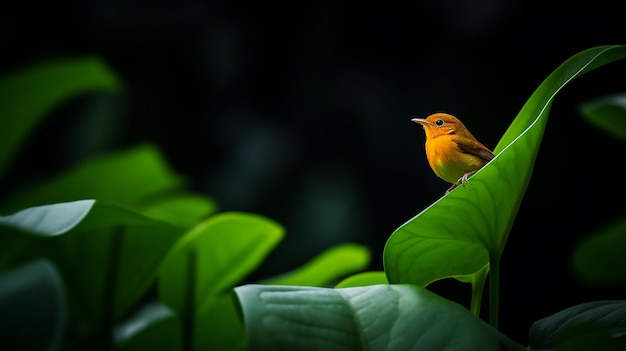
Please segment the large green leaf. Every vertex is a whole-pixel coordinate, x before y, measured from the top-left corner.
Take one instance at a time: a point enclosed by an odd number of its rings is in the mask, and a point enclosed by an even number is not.
[[[529,340],[531,349],[547,349],[557,348],[557,350],[587,350],[591,349],[604,350],[626,350],[626,340],[623,335],[626,328],[626,300],[614,300],[612,301],[596,301],[582,304],[571,307],[535,322],[530,329]]]
[[[578,76],[616,60],[626,57],[626,46],[604,46],[590,49],[573,56],[555,70],[535,91],[509,127],[494,150],[496,157],[471,177],[471,185],[456,188],[397,229],[389,239],[385,247],[384,258],[385,271],[391,283],[412,283],[423,286],[442,278],[476,274],[489,264],[492,270],[496,268],[521,201],[531,176],[535,160],[547,121],[549,109],[555,96],[565,85]]]
[[[169,250],[183,233],[183,228],[149,218],[126,208],[102,201],[83,200],[74,202],[49,205],[27,209],[10,216],[3,217],[0,221],[0,233],[3,238],[2,242],[17,242],[28,240],[28,250],[20,251],[23,259],[40,255],[48,257],[57,265],[66,283],[70,306],[77,317],[93,328],[106,331],[142,296],[153,281],[158,267]]]
[[[57,350],[64,335],[66,323],[66,306],[63,283],[59,274],[53,264],[46,260],[38,260],[15,268],[0,275],[0,346],[4,350]]]
[[[241,304],[251,350],[447,350],[525,350],[522,346],[513,342],[459,305],[415,285],[379,285],[342,289],[284,286],[246,285],[235,288]]]
[[[118,84],[116,77],[98,58],[83,58],[53,62],[48,62],[16,72],[0,80],[0,119],[2,123],[0,130],[0,179],[1,179],[13,157],[28,135],[49,111],[64,101],[78,94],[94,91],[109,91],[115,89]]]
[[[149,196],[153,196],[168,191],[179,189],[182,184],[182,179],[171,170],[157,148],[151,145],[140,145],[133,148],[110,154],[91,160],[30,189],[21,192],[8,201],[12,210],[38,205],[71,201],[90,198],[117,202],[130,205],[134,205]]]
[[[301,267],[295,270],[276,277],[265,280],[261,283],[271,285],[295,285],[324,287],[347,275],[367,268],[370,261],[370,253],[368,248],[364,246],[355,244],[340,244],[329,249],[318,255]]]
[[[181,324],[183,349],[190,347],[229,348],[240,348],[242,339],[242,326],[237,325],[238,321],[233,303],[227,296],[227,292],[260,264],[267,255],[283,237],[283,228],[273,221],[258,215],[231,212],[219,214],[211,217],[197,226],[184,236],[171,250],[159,269],[158,291],[161,301],[176,312]],[[230,326],[229,334],[223,331],[224,326]]]

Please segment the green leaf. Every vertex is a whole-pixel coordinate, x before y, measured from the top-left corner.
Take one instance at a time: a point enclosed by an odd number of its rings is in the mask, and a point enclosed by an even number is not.
[[[610,341],[606,336],[612,337],[614,339],[623,336],[623,332],[626,328],[626,301],[621,300],[613,301],[596,301],[573,306],[536,322],[530,327],[529,342],[531,349],[547,349],[556,347],[563,344],[570,344],[570,340],[577,340],[579,344],[588,340],[605,343],[609,345],[626,345],[623,339]],[[593,349],[609,350],[609,348],[602,348],[599,344],[595,344]],[[619,350],[617,348],[611,348],[610,350]],[[580,347],[575,350],[582,350]],[[572,333],[573,329],[577,332]],[[609,332],[605,333],[601,330]]]
[[[581,114],[589,123],[602,130],[626,142],[626,94],[622,94],[614,95],[600,98],[586,103],[581,106]]]
[[[179,189],[182,184],[180,177],[171,171],[158,150],[152,145],[141,145],[130,149],[106,155],[84,163],[72,169],[28,190],[21,192],[9,201],[12,210],[38,205],[71,201],[90,198],[134,205],[150,196],[168,191]]]
[[[183,228],[149,218],[133,211],[117,205],[100,201],[84,200],[71,203],[63,203],[27,209],[3,218],[0,229],[10,225],[21,231],[0,231],[4,238],[1,242],[18,242],[33,237],[22,259],[41,255],[49,258],[56,264],[66,283],[70,306],[77,317],[95,329],[107,330],[118,319],[144,294],[156,275],[156,270],[168,251],[183,233]]]
[[[344,288],[366,286],[384,284],[388,283],[385,273],[382,271],[375,271],[371,272],[364,272],[356,274],[346,278],[337,284],[334,288]]]
[[[58,349],[65,331],[66,321],[66,305],[62,280],[54,265],[46,260],[37,260],[3,273],[0,278],[0,329],[2,348],[8,350],[53,350]]]
[[[476,274],[489,263],[492,270],[497,269],[504,246],[531,176],[535,160],[547,121],[549,110],[555,96],[565,85],[578,76],[609,63],[626,57],[626,46],[606,46],[589,49],[573,56],[555,70],[535,91],[509,127],[494,150],[496,157],[471,177],[471,185],[459,187],[440,199],[396,230],[386,244],[384,252],[385,271],[391,283],[411,283],[423,286],[442,278]]]
[[[2,256],[0,256],[0,270],[19,260],[18,259],[23,253],[32,248],[36,240],[35,236],[51,237],[68,232],[81,222],[89,212],[94,204],[94,200],[83,200],[72,202],[41,206],[25,209],[9,216],[0,216],[0,247],[2,247]],[[28,256],[23,258],[22,261],[35,257],[39,252],[30,252]],[[26,233],[33,235],[24,235]]]
[[[72,229],[81,222],[90,211],[96,200],[85,200],[32,207],[8,216],[0,216],[0,225],[16,228],[36,235],[47,236],[54,236],[65,233]]]
[[[116,342],[115,349],[118,351],[129,350],[155,350],[160,349],[174,351],[181,349],[181,341],[180,324],[172,311],[160,303],[152,303],[143,307],[135,314],[115,329],[115,336]]]
[[[241,303],[251,350],[446,350],[525,350],[521,345],[516,344],[459,305],[417,286],[409,285],[380,285],[341,289],[315,288],[284,286],[246,285],[235,289]]]
[[[263,284],[274,285],[291,285],[314,286],[322,287],[330,284],[348,274],[356,272],[365,269],[369,265],[370,259],[370,253],[368,248],[364,246],[355,244],[340,244],[325,251],[314,258],[303,266],[293,271],[280,276],[263,281]]]
[[[79,94],[96,91],[111,91],[117,88],[118,82],[115,76],[103,62],[96,58],[83,58],[77,59],[43,63],[14,73],[0,80],[0,114],[3,120],[3,125],[0,129],[0,180],[19,148],[24,142],[28,135],[47,113],[64,101]]]
[[[234,351],[239,350],[244,351],[248,350],[248,341],[243,322],[240,317],[240,311],[238,301],[232,290],[228,293],[220,294],[206,300],[201,310],[197,315],[196,326],[197,334],[194,345],[196,350],[225,350]]]
[[[604,228],[599,230],[586,238],[576,247],[572,258],[574,271],[579,278],[587,284],[606,287],[611,286],[626,286],[626,272],[623,267],[626,267],[626,232],[626,215]]]
[[[181,193],[156,198],[141,206],[141,211],[144,215],[186,227],[194,226],[207,217],[217,211],[217,204],[211,199],[205,196],[193,194]]]
[[[181,320],[183,333],[183,348],[206,344],[206,316],[213,318],[223,318],[225,324],[234,317],[230,314],[218,315],[208,313],[215,308],[228,308],[217,301],[220,297],[259,265],[267,255],[283,237],[283,228],[273,221],[258,215],[231,212],[219,214],[211,217],[187,233],[172,249],[160,267],[159,272],[158,290],[161,301],[175,311]],[[211,341],[218,344],[226,341],[221,339]],[[221,335],[225,339],[230,339],[230,335]],[[219,324],[220,319],[210,322]]]

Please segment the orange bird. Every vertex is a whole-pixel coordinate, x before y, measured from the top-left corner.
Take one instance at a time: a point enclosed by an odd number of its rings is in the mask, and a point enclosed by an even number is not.
[[[425,119],[415,118],[411,120],[422,125],[426,134],[425,151],[430,166],[436,175],[442,179],[453,184],[445,193],[447,194],[458,185],[468,182],[468,177],[477,171],[489,161],[494,158],[493,152],[476,140],[462,122],[452,115],[444,113],[435,113]]]

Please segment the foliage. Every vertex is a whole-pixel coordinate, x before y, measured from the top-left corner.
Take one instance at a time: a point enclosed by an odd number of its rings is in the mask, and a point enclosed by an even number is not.
[[[497,331],[499,260],[531,176],[552,101],[558,92],[574,78],[608,63],[626,57],[626,46],[608,46],[589,49],[570,58],[545,80],[526,103],[495,149],[496,157],[472,177],[470,186],[456,188],[400,227],[390,237],[384,251],[385,272],[362,272],[369,264],[369,249],[349,243],[331,248],[300,268],[251,284],[242,285],[285,235],[281,224],[257,214],[219,211],[211,198],[185,190],[184,178],[172,171],[156,146],[142,145],[100,156],[7,197],[0,205],[5,215],[0,218],[0,344],[3,349],[72,349],[131,350],[166,348],[170,350],[241,349],[321,349],[330,350],[377,349],[501,350],[580,348],[589,345],[617,348],[623,345],[624,301],[598,301],[572,307],[536,322],[531,329],[528,349]],[[0,114],[10,128],[0,129],[0,177],[8,172],[12,161],[32,130],[56,105],[76,95],[94,91],[114,91],[120,86],[114,74],[99,60],[86,59],[51,63],[28,69],[0,81]],[[573,261],[582,277],[605,284],[624,284],[623,274],[609,274],[611,259],[624,260],[610,245],[623,244],[624,225],[620,222],[581,246]],[[424,288],[430,283],[450,276],[473,285],[471,311]],[[612,99],[584,109],[585,115],[612,130],[626,130],[626,123]],[[490,325],[478,316],[483,288],[489,276]],[[615,254],[604,262],[593,260],[607,252]],[[24,108],[26,101],[38,101]]]
[[[184,178],[174,172],[154,145],[144,144],[97,157],[7,197],[0,205],[4,213],[13,213],[0,218],[0,289],[2,349],[148,349],[170,345],[169,349],[241,349],[246,347],[246,338],[231,291],[257,267],[283,237],[283,227],[266,217],[247,213],[217,213],[217,206],[211,198],[185,190]],[[65,100],[81,94],[97,91],[115,92],[119,85],[116,76],[99,60],[88,58],[42,64],[17,73],[0,81],[0,114],[9,128],[1,128],[0,175],[10,169],[10,164],[34,127]],[[370,257],[369,250],[361,245],[345,244],[329,249],[301,268],[267,280],[277,284],[285,283],[316,286],[326,286],[349,274],[366,268]],[[37,339],[30,336],[34,330],[39,333]]]

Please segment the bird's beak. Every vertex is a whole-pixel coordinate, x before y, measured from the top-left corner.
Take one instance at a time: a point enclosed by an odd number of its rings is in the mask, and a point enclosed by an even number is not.
[[[421,126],[427,127],[425,126],[430,126],[430,122],[425,119],[419,118],[414,118],[410,121],[423,125]]]

